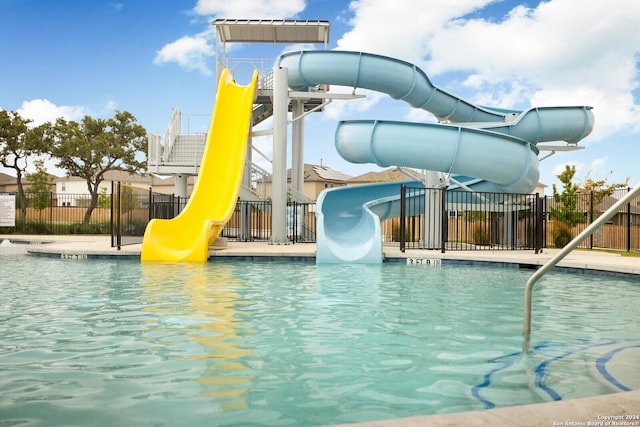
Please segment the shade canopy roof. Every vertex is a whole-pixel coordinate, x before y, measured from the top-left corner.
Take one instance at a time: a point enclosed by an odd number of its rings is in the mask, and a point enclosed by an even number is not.
[[[211,23],[216,27],[218,37],[221,42],[282,43],[318,43],[329,44],[329,31],[330,25],[329,21],[315,20],[279,20],[247,19],[216,19]]]

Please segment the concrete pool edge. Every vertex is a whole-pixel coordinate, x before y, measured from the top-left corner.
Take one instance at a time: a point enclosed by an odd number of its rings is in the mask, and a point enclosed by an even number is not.
[[[452,414],[422,416],[351,424],[342,424],[334,427],[346,426],[373,427],[407,427],[430,426],[436,427],[453,426],[503,426],[523,427],[527,426],[604,425],[640,425],[640,419],[636,418],[640,416],[640,390],[582,398],[508,407],[478,411],[461,412]]]
[[[140,259],[141,244],[122,246],[120,250],[111,246],[110,236],[86,236],[82,235],[68,236],[0,235],[0,241],[5,240],[29,243],[29,253],[44,256],[76,258],[123,258]],[[383,250],[385,262],[404,262],[408,259],[437,259],[446,263],[453,262],[482,264],[487,263],[534,269],[542,265],[560,250],[546,248],[543,253],[536,254],[530,250],[515,251],[505,250],[454,251],[442,253],[435,250],[410,249],[405,252],[400,251],[397,244],[385,244]],[[209,263],[223,258],[241,261],[269,261],[279,259],[294,261],[315,262],[316,243],[299,243],[287,245],[274,245],[267,242],[230,242],[227,246],[209,249]],[[575,250],[557,265],[557,269],[578,273],[585,272],[597,274],[621,273],[623,275],[640,276],[640,259],[632,257],[624,257],[617,253],[583,250]]]

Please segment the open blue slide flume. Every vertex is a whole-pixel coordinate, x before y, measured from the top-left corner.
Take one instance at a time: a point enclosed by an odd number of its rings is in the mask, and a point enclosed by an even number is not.
[[[344,51],[298,51],[281,55],[278,66],[288,68],[289,85],[292,90],[302,90],[321,84],[337,85],[378,91],[432,113],[441,123],[421,123],[375,120],[341,121],[337,128],[335,142],[339,154],[348,161],[356,163],[373,163],[383,167],[398,166],[436,171],[476,178],[468,185],[475,191],[526,193],[533,191],[539,178],[539,165],[537,143],[553,141],[576,143],[588,135],[593,127],[594,118],[590,107],[582,106],[534,108],[525,111],[495,110],[473,104],[433,85],[426,74],[416,66],[401,60],[368,53]],[[382,263],[382,241],[379,222],[397,213],[387,205],[397,204],[399,185],[376,184],[365,186],[342,187],[323,192],[318,199],[317,263],[345,262]]]

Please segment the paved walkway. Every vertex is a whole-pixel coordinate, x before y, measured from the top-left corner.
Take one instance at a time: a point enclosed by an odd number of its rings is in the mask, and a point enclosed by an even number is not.
[[[447,415],[435,415],[357,424],[362,427],[439,426],[557,426],[573,425],[640,426],[640,389],[628,392],[586,398],[473,412],[466,412]],[[28,250],[42,254],[73,258],[85,258],[94,256],[139,257],[142,245],[122,246],[120,250],[111,247],[109,236],[46,236],[0,235],[0,246],[4,240],[34,243]],[[535,254],[531,251],[459,251],[443,253],[437,251],[411,250],[401,253],[396,245],[389,245],[384,247],[384,257],[389,258],[439,259],[463,260],[474,262],[498,262],[537,266],[543,264],[557,254],[558,250],[546,250],[540,254]],[[640,275],[640,258],[598,251],[575,250],[559,263],[559,267],[613,272]],[[239,258],[268,257],[305,257],[311,259],[315,256],[316,244],[273,245],[265,243],[242,243],[230,242],[225,246],[217,247],[210,251],[210,257],[234,257]]]

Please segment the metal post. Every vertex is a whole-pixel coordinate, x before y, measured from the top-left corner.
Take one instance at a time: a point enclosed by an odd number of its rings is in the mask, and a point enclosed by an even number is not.
[[[543,205],[544,197],[543,195],[542,199],[537,192],[535,195],[535,216],[534,214],[535,222],[535,246],[534,251],[536,255],[542,250],[543,242],[544,224],[545,224],[543,215],[544,215]]]
[[[50,192],[50,201],[49,205],[50,210],[49,219],[49,228],[50,232],[53,232],[53,217],[52,219],[53,213],[53,192]]]
[[[272,193],[272,229],[271,244],[288,244],[286,225],[287,219],[286,215],[287,199],[287,176],[286,172],[287,152],[287,121],[288,105],[289,101],[288,96],[288,68],[278,67],[274,71],[274,90],[273,113],[273,150]]]
[[[292,113],[293,117],[292,128],[292,155],[291,178],[291,185],[293,192],[296,196],[304,193],[304,119],[301,117],[304,112],[304,106],[303,101],[299,99],[292,100]]]
[[[441,253],[445,253],[445,243],[447,238],[448,226],[447,198],[447,187],[445,186],[440,190],[441,196],[440,194],[441,200],[441,216],[442,220],[441,235],[441,240],[440,238],[441,246]]]
[[[188,176],[184,174],[175,174],[175,182],[174,186],[175,194],[182,198],[187,197],[188,189]]]
[[[113,180],[111,183],[110,212],[111,214],[110,222],[111,234],[111,247],[117,246],[116,245],[116,234],[114,219],[115,215],[114,208],[115,186],[115,182]]]
[[[122,238],[121,227],[121,214],[122,210],[121,197],[121,183],[119,180],[117,183],[117,205],[116,210],[117,214],[116,221],[116,240],[117,250],[121,249]]]
[[[406,248],[406,244],[404,234],[405,236],[405,226],[406,208],[405,203],[406,205],[406,184],[401,184],[400,207],[400,250],[403,254]]]
[[[592,190],[589,194],[589,206],[590,204],[589,211],[589,223],[592,223],[594,218],[594,203],[593,192]],[[589,249],[593,249],[594,242],[594,238],[593,235],[590,235]]]
[[[630,252],[631,248],[631,205],[630,200],[627,206],[627,252]],[[627,191],[630,191],[629,187]]]
[[[640,194],[640,182],[624,197],[619,200],[570,242],[555,256],[547,262],[531,276],[527,282],[525,290],[524,309],[523,342],[523,350],[524,354],[528,354],[530,349],[531,321],[532,291],[535,284],[544,274],[552,268],[567,255],[608,220],[616,214],[624,205],[629,203],[638,194]]]

